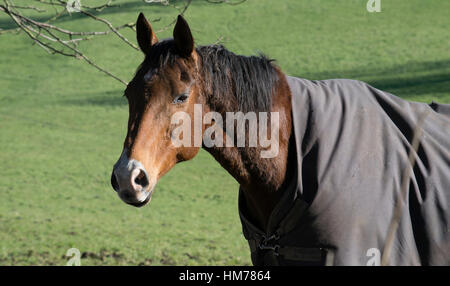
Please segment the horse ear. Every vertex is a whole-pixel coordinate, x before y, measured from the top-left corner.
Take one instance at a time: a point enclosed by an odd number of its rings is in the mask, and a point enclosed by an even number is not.
[[[136,25],[137,36],[137,40],[140,48],[144,54],[148,53],[152,45],[157,44],[158,40],[150,24],[145,17],[142,12],[141,12],[138,17]]]
[[[187,57],[191,55],[194,49],[194,41],[189,27],[187,23],[184,18],[180,15],[179,15],[173,32],[173,36],[175,43],[177,49],[181,56]]]

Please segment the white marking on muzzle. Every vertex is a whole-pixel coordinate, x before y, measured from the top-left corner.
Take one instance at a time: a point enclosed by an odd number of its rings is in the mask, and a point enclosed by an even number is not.
[[[145,189],[135,183],[133,179],[142,171],[143,171],[149,180],[149,177],[142,163],[134,159],[129,159],[127,155],[127,150],[125,147],[118,161],[114,166],[114,171],[113,171],[119,186],[118,195],[123,199],[120,192],[128,192],[133,191],[135,194],[135,199],[140,202],[145,201],[150,194],[152,190]]]

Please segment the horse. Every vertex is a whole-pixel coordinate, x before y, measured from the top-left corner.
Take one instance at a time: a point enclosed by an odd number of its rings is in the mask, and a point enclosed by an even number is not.
[[[172,38],[159,41],[146,17],[140,12],[136,24],[137,43],[146,57],[123,93],[129,104],[128,128],[120,158],[114,166],[110,184],[124,202],[135,207],[142,207],[150,202],[158,180],[176,164],[193,158],[203,147],[239,184],[239,212],[245,237],[249,243],[252,261],[256,265],[366,265],[371,253],[385,253],[389,230],[395,235],[388,260],[388,265],[435,265],[450,264],[450,171],[450,107],[443,104],[412,103],[376,89],[363,82],[351,80],[309,81],[288,76],[270,59],[263,55],[253,56],[236,55],[221,45],[196,46],[189,25],[181,15],[177,18]],[[259,144],[251,146],[245,139],[243,145],[235,144],[240,138],[249,139],[258,131],[265,130],[276,139],[276,151],[274,156],[260,156],[269,147]],[[188,131],[178,132],[179,138],[195,144],[176,144],[173,137],[179,126],[172,120],[179,113],[195,118],[197,113],[215,115],[198,123],[187,120]],[[244,115],[243,123],[227,119],[224,127],[222,119],[233,113]],[[268,114],[265,118],[276,119],[275,126],[262,118],[244,117],[249,113]],[[390,228],[398,206],[403,204],[397,228]],[[210,134],[209,141],[222,137],[224,144],[206,144],[205,133]],[[411,173],[402,181],[404,170]],[[406,186],[406,194],[402,193],[403,182]]]

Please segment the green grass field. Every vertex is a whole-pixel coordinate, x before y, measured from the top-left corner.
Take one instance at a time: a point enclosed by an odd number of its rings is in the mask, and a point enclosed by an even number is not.
[[[124,204],[110,187],[110,172],[120,154],[127,127],[128,109],[126,100],[122,97],[124,86],[79,60],[46,53],[23,34],[6,33],[0,35],[0,265],[65,265],[68,259],[65,255],[69,248],[77,248],[83,253],[81,265],[250,265],[250,252],[241,231],[237,208],[238,184],[204,150],[192,161],[178,165],[158,183],[151,205],[138,209]],[[311,79],[340,78],[359,79],[404,98],[417,101],[450,103],[450,2],[446,0],[382,0],[382,13],[367,13],[365,0],[334,0],[290,1],[249,0],[240,5],[210,4],[202,0],[194,0],[185,16],[191,27],[197,44],[210,44],[223,36],[225,46],[236,53],[247,55],[262,52],[277,60],[278,65],[288,74]],[[98,63],[127,81],[131,79],[143,56],[110,34],[81,43],[81,49]],[[161,17],[161,21],[152,23],[155,29],[162,28],[176,16],[176,10],[157,4],[147,4],[142,1],[114,1],[123,4],[120,8],[109,8],[99,14],[117,25],[135,21],[139,12],[143,11],[149,20]],[[106,30],[103,26],[74,13],[61,18],[54,23],[74,30]],[[0,29],[14,28],[12,21],[0,12]],[[30,13],[44,20],[53,13]],[[158,34],[159,38],[170,37],[171,29]],[[135,42],[135,37],[131,29],[124,34]]]

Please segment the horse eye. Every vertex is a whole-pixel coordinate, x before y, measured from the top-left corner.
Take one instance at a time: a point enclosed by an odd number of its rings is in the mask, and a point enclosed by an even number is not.
[[[175,98],[173,102],[174,103],[176,104],[185,102],[188,98],[189,94],[186,92],[181,94],[176,97]]]

